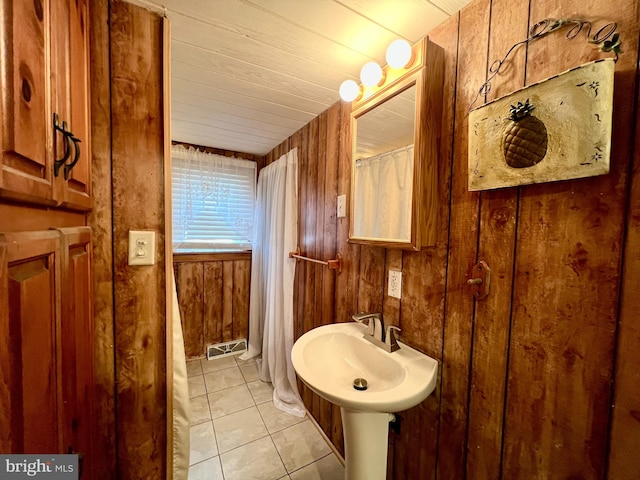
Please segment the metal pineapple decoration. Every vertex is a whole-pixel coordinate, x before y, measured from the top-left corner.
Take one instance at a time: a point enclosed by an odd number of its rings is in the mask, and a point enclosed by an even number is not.
[[[527,98],[524,104],[518,101],[517,105],[510,105],[510,111],[509,120],[504,137],[503,149],[506,162],[510,167],[517,168],[523,168],[530,167],[540,162],[545,156],[547,151],[548,139],[547,130],[544,123],[539,119],[531,115],[535,108]]]

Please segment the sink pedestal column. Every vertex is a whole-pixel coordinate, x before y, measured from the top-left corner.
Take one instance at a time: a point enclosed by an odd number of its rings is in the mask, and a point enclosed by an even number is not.
[[[387,472],[388,433],[390,414],[386,413],[380,413],[362,412],[341,407],[345,449],[345,480],[385,480]]]

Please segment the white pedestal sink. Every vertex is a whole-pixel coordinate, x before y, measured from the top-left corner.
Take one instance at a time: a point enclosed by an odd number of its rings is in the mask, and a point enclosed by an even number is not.
[[[401,349],[390,354],[363,338],[367,328],[362,323],[349,322],[328,325],[316,328],[306,333],[295,342],[292,351],[292,363],[301,380],[320,396],[341,407],[345,444],[346,480],[384,480],[386,476],[388,425],[392,413],[408,409],[420,403],[434,390],[437,374],[437,361],[400,342]],[[366,379],[367,390],[359,390],[354,387],[355,379]]]

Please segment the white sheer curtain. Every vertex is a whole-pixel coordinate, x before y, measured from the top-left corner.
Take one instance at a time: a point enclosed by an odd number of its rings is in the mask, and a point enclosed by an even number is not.
[[[242,159],[203,152],[192,147],[186,148],[176,144],[172,149],[172,168],[173,242],[174,251],[188,251],[235,250],[251,248],[256,181],[256,162]]]
[[[411,233],[411,210],[414,150],[413,145],[404,147],[369,158],[357,160],[355,168],[355,200],[357,205],[366,205],[367,209],[358,209],[354,216],[354,232],[355,236],[409,241]]]
[[[249,350],[240,358],[247,359],[262,355],[260,370],[260,380],[271,382],[274,388],[273,396],[274,406],[288,413],[303,417],[306,412],[298,392],[295,371],[291,362],[291,351],[293,344],[293,291],[295,268],[295,261],[287,255],[296,249],[297,242],[298,192],[298,172],[297,149],[293,149],[259,172],[255,216],[250,295]]]

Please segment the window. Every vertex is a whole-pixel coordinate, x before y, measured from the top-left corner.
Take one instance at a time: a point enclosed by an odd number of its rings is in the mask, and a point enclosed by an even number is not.
[[[252,161],[201,152],[192,147],[186,149],[181,146],[173,146],[172,153],[173,252],[201,252],[246,250],[251,248],[253,229],[253,221],[256,190],[256,163]]]

